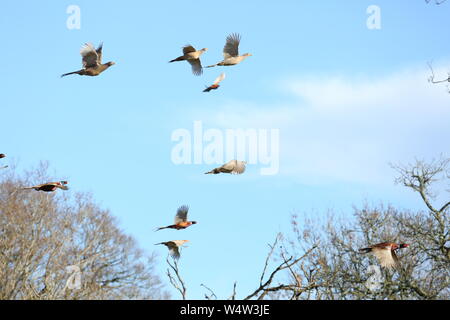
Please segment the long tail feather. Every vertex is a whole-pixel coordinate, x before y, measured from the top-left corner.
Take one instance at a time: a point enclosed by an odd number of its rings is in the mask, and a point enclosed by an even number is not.
[[[80,74],[81,70],[76,71],[67,73],[61,75],[61,78],[66,76],[69,75],[76,74]]]
[[[177,58],[169,61],[169,63],[175,62],[178,61],[182,61],[187,60],[183,57],[185,56],[181,56]]]

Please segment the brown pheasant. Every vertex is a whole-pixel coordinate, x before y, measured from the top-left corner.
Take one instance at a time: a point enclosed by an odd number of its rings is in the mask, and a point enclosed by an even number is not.
[[[232,160],[220,167],[216,168],[211,171],[204,173],[207,174],[218,174],[222,173],[237,174],[241,174],[245,172],[246,166],[246,161],[245,161]]]
[[[7,157],[6,156],[5,154],[0,154],[0,159],[3,158]],[[7,165],[5,166],[1,166],[0,169],[4,169],[8,167]]]
[[[191,66],[193,74],[198,76],[202,74],[203,73],[203,69],[201,64],[200,57],[200,56],[209,49],[205,48],[204,48],[200,50],[196,50],[193,46],[189,45],[187,45],[183,47],[183,55],[179,57],[169,61],[169,63],[180,61],[187,61]]]
[[[58,182],[49,182],[47,183],[34,186],[22,188],[22,190],[29,190],[33,189],[37,191],[49,192],[53,192],[57,190],[58,188],[63,190],[67,190],[69,189],[67,186],[68,182],[66,181],[60,181]]]
[[[104,64],[101,63],[102,57],[102,49],[103,45],[102,42],[96,50],[91,43],[86,43],[82,48],[80,52],[82,57],[82,61],[83,69],[77,71],[66,73],[60,76],[63,77],[68,75],[75,74],[89,76],[97,76],[111,66],[115,64],[115,63],[111,61]]]
[[[184,205],[180,207],[179,207],[177,211],[173,225],[165,226],[167,227],[161,227],[156,230],[157,231],[164,229],[173,229],[178,230],[185,229],[191,226],[192,225],[198,223],[195,221],[189,221],[187,220],[187,216],[189,208],[189,207]]]
[[[215,79],[214,83],[202,91],[205,92],[210,92],[212,90],[216,90],[220,87],[219,83],[225,78],[225,74],[223,73]]]
[[[360,253],[373,253],[379,261],[381,266],[389,269],[394,268],[399,268],[399,260],[395,252],[395,250],[406,248],[410,245],[408,244],[399,244],[388,242],[384,242],[382,243],[376,244],[366,248],[359,249]]]
[[[189,242],[189,240],[174,240],[172,241],[165,242],[154,244],[157,245],[164,245],[169,249],[169,253],[172,257],[172,258],[177,260],[178,259],[180,258],[179,247],[180,247],[187,242]]]

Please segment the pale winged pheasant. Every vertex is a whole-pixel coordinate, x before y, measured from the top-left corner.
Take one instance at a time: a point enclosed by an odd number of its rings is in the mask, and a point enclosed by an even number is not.
[[[104,64],[102,64],[102,49],[103,45],[102,42],[96,50],[91,43],[86,43],[82,48],[80,52],[82,59],[82,63],[83,69],[77,71],[66,73],[60,76],[63,77],[68,75],[75,74],[89,76],[97,76],[107,69],[111,66],[115,64],[115,63],[111,61]]]
[[[224,173],[237,174],[243,174],[246,168],[246,162],[244,161],[232,160],[220,167],[216,168],[211,171],[204,173],[207,174],[215,174]]]
[[[239,55],[239,46],[241,39],[240,34],[234,33],[226,37],[226,43],[224,47],[223,52],[224,60],[218,63],[213,65],[207,66],[207,68],[218,66],[232,66],[238,64],[248,57],[253,55],[249,53],[242,54],[244,55]]]
[[[23,189],[21,190],[29,190],[33,189],[37,191],[49,192],[53,192],[57,190],[58,188],[64,190],[66,190],[70,189],[67,187],[68,182],[66,181],[60,181],[58,182],[50,182],[34,186],[21,188]]]
[[[187,242],[189,242],[189,240],[174,240],[172,241],[165,242],[154,244],[157,245],[164,245],[169,249],[169,253],[172,257],[174,259],[179,259],[180,255],[179,251],[179,247],[180,247]]]
[[[406,248],[410,245],[405,243],[400,244],[388,242],[376,244],[369,247],[360,249],[360,253],[370,253],[374,254],[379,261],[380,265],[388,269],[395,268],[399,267],[399,260],[395,252],[395,251],[399,249]]]
[[[192,70],[193,74],[198,76],[202,74],[203,73],[203,69],[201,64],[200,57],[200,56],[209,49],[205,48],[204,48],[200,50],[196,50],[193,46],[189,45],[187,45],[183,47],[183,55],[177,58],[170,61],[168,62],[170,63],[178,61],[185,61],[189,62],[192,68]]]
[[[164,229],[174,229],[178,230],[185,229],[191,226],[192,225],[198,223],[195,221],[188,221],[187,218],[189,207],[184,205],[180,207],[179,207],[177,211],[173,225],[165,226],[167,227],[161,227],[156,230],[157,231]]]
[[[211,90],[215,90],[219,88],[220,87],[219,83],[223,80],[225,79],[225,74],[223,73],[218,77],[217,77],[213,84],[202,91],[205,92],[210,92]]]

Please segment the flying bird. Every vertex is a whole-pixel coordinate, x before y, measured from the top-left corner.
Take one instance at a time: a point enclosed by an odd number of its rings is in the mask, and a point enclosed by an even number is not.
[[[164,229],[174,229],[178,230],[185,229],[191,226],[192,225],[198,223],[195,221],[188,221],[187,218],[189,207],[184,205],[180,207],[179,207],[175,216],[174,224],[165,227],[161,227],[156,230],[157,231]]]
[[[58,182],[49,182],[47,183],[34,186],[22,188],[22,190],[29,190],[33,189],[37,191],[49,192],[53,192],[57,190],[58,188],[63,190],[67,190],[69,189],[67,186],[68,182],[66,181],[60,181]]]
[[[399,267],[399,260],[395,252],[395,251],[399,249],[406,248],[410,245],[408,244],[399,244],[387,242],[376,244],[369,247],[360,249],[360,253],[370,253],[374,254],[379,261],[380,265],[388,269],[395,268]]]
[[[6,156],[5,154],[0,154],[0,159],[3,158],[7,157]],[[9,167],[7,165],[5,166],[0,167],[0,169],[4,169]]]
[[[97,76],[111,66],[115,64],[115,63],[111,61],[106,63],[102,64],[102,52],[103,44],[102,42],[96,50],[92,43],[87,43],[81,48],[80,53],[82,57],[82,63],[83,69],[77,71],[66,73],[60,76],[62,77],[73,74],[83,75],[90,76]]]
[[[205,92],[210,92],[211,90],[215,90],[219,88],[220,87],[219,83],[223,80],[225,79],[225,74],[223,73],[218,77],[217,77],[213,84],[202,91]]]
[[[189,45],[187,45],[183,47],[183,55],[177,58],[170,61],[168,62],[170,63],[178,61],[185,61],[189,62],[192,67],[192,71],[194,75],[200,76],[203,72],[203,69],[201,64],[200,57],[200,56],[209,49],[205,48],[204,48],[200,50],[196,50],[193,46]]]
[[[223,50],[223,54],[224,60],[218,63],[213,65],[207,66],[207,68],[218,66],[232,66],[238,64],[248,57],[253,55],[249,53],[242,54],[244,55],[239,55],[239,46],[241,39],[240,34],[234,33],[226,37],[226,43]]]
[[[215,174],[223,173],[238,174],[243,174],[246,168],[246,161],[245,161],[232,160],[220,167],[216,168],[211,171],[204,173],[207,174]]]
[[[189,242],[189,240],[174,240],[172,241],[165,242],[154,244],[157,245],[164,245],[169,249],[169,253],[172,257],[172,258],[177,260],[178,259],[180,258],[179,247],[180,247],[187,242]]]

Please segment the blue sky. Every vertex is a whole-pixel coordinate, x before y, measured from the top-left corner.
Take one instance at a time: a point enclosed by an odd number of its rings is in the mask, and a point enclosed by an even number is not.
[[[238,299],[257,287],[268,246],[279,231],[289,231],[289,216],[295,212],[320,214],[331,208],[344,215],[350,215],[352,205],[360,205],[367,199],[372,202],[388,202],[403,208],[424,209],[416,195],[393,183],[395,175],[388,162],[411,162],[415,157],[429,159],[443,154],[449,156],[449,137],[450,96],[444,86],[433,86],[428,83],[427,61],[433,60],[436,72],[444,78],[450,70],[450,44],[448,40],[450,2],[436,7],[421,0],[331,1],[233,1],[235,9],[224,8],[224,2],[82,1],[1,1],[0,35],[3,45],[0,84],[2,96],[0,150],[23,170],[37,165],[40,160],[48,160],[56,177],[67,178],[73,191],[90,191],[101,205],[118,217],[124,230],[135,237],[143,249],[159,253],[158,271],[164,278],[166,249],[152,246],[157,242],[179,239],[191,239],[189,247],[183,250],[180,266],[188,287],[188,298],[203,298],[202,283],[213,289],[219,297],[226,298],[231,294],[233,282],[237,281]],[[207,176],[202,173],[215,167],[210,165],[176,165],[171,161],[172,131],[181,128],[192,130],[195,120],[201,120],[204,127],[221,130],[232,128],[280,129],[280,172],[273,176],[260,176],[258,165],[249,166],[243,176]],[[193,76],[187,63],[166,63],[180,55],[182,46],[189,43],[198,48],[210,48],[202,57],[204,66],[221,61],[225,37],[232,32],[242,33],[241,52],[250,52],[254,55],[236,67],[206,69],[202,77]],[[78,70],[81,64],[79,49],[84,42],[97,43],[104,41],[103,60],[117,63],[99,77],[59,77],[62,73]],[[200,223],[188,230],[152,232],[155,227],[170,224],[177,209],[182,203],[190,206],[190,217]],[[66,26],[68,5],[77,5],[81,10],[81,30],[69,30]],[[381,30],[368,30],[366,8],[377,4],[381,10]],[[222,72],[228,74],[220,89],[207,94],[201,91]],[[43,135],[41,129],[55,128],[54,133]]]

